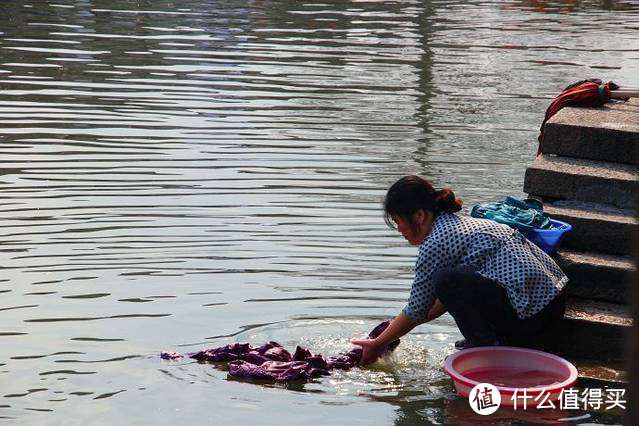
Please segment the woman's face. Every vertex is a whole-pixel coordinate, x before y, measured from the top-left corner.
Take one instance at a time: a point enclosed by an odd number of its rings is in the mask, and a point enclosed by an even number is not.
[[[413,225],[409,221],[401,216],[393,215],[392,218],[397,226],[397,229],[410,244],[414,246],[420,246],[430,232],[432,225],[433,214],[420,209],[413,216]]]

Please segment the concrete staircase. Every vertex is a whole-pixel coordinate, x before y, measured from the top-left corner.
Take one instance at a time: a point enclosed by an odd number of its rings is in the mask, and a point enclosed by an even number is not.
[[[564,239],[555,259],[570,279],[567,289],[569,297],[567,311],[563,321],[553,333],[556,337],[550,345],[554,351],[570,358],[586,358],[613,363],[625,359],[625,339],[632,324],[630,312],[630,287],[635,269],[632,257],[635,236],[639,228],[634,209],[639,187],[639,98],[626,103],[612,103],[600,108],[564,108],[545,124],[544,131],[545,136],[542,152],[526,171],[524,189],[529,195],[544,201],[544,209],[552,217],[570,223],[574,228]]]

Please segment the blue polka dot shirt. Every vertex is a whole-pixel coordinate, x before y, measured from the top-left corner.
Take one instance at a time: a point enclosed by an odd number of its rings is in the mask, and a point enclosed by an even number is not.
[[[564,288],[568,279],[551,257],[523,236],[520,232],[509,227],[489,220],[448,213],[440,213],[435,219],[431,232],[420,246],[415,268],[415,276],[408,302],[402,311],[415,322],[424,322],[429,309],[436,298],[432,277],[438,270],[470,265],[478,274],[497,282],[505,289],[509,299],[519,318],[525,319],[540,311]]]

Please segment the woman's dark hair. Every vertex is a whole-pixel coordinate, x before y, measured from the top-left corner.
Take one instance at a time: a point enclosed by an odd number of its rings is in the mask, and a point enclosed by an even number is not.
[[[406,220],[412,225],[412,218],[414,213],[421,209],[431,212],[436,216],[441,212],[453,213],[461,210],[462,204],[462,200],[457,198],[451,189],[447,188],[436,190],[429,181],[421,177],[414,175],[409,175],[400,179],[389,188],[383,203],[385,220],[389,227],[395,228],[392,216],[398,216]]]

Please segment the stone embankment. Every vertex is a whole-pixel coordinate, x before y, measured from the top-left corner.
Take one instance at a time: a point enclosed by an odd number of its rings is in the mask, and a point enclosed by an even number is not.
[[[622,372],[608,367],[625,361],[626,355],[625,341],[632,325],[630,304],[631,296],[630,287],[636,267],[633,261],[634,239],[638,229],[635,208],[639,185],[639,99],[635,98],[626,103],[616,102],[608,104],[601,108],[564,108],[545,124],[543,151],[526,171],[524,190],[530,196],[544,201],[544,210],[552,217],[570,223],[574,228],[564,239],[555,259],[569,277],[567,310],[563,321],[554,332],[555,338],[550,345],[554,351],[572,359],[590,359],[580,371],[582,376],[589,377],[591,371],[609,371],[608,380],[621,380]]]

